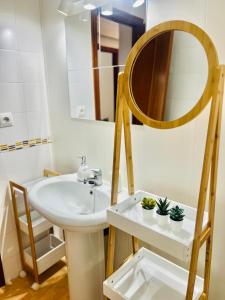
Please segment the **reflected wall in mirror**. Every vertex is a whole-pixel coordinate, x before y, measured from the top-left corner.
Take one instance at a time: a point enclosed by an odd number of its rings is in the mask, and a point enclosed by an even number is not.
[[[137,40],[145,33],[146,5],[145,1],[141,1],[139,7],[134,7],[135,1],[131,0],[122,1],[115,0],[111,1],[94,1],[96,4],[96,9],[89,11],[83,8],[83,1],[79,1],[76,5],[71,6],[71,10],[65,20],[67,51],[67,61],[69,85],[70,109],[71,117],[84,119],[109,121],[114,122],[115,118],[117,86],[117,80],[119,72],[123,70],[129,51]]]
[[[178,119],[190,111],[196,105],[203,93],[208,79],[208,60],[204,49],[200,42],[192,35],[186,32],[180,31],[168,31],[158,35],[145,45],[139,55],[133,67],[131,81],[133,95],[136,103],[139,108],[144,114],[152,119],[159,121],[170,121]],[[134,123],[139,124],[139,121],[133,118]]]

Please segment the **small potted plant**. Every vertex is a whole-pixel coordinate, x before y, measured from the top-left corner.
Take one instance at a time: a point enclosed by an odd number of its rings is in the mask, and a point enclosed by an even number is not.
[[[169,216],[170,214],[170,220],[172,231],[176,232],[176,233],[181,231],[183,224],[183,220],[185,216],[184,213],[184,209],[181,208],[177,205],[170,209]]]
[[[156,212],[157,213],[157,217],[158,225],[163,226],[167,224],[169,219],[169,207],[170,203],[167,199],[167,196],[164,200],[160,198],[159,199],[157,202],[157,206],[158,208]]]
[[[156,200],[152,198],[148,198],[146,197],[141,201],[142,211],[143,217],[147,219],[151,216],[153,215],[155,206],[156,206]]]

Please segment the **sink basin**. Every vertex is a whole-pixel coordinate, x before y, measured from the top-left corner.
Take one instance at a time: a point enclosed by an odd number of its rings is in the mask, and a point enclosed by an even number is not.
[[[103,295],[102,285],[105,278],[105,258],[103,229],[108,226],[107,222],[106,209],[110,206],[111,190],[110,184],[104,181],[102,186],[96,187],[78,182],[76,174],[70,174],[49,178],[37,183],[32,189],[29,194],[30,203],[39,213],[45,216],[48,220],[64,229],[65,234],[66,250],[70,296],[70,300],[103,300]],[[127,193],[120,193],[120,200],[127,197]]]
[[[76,174],[71,174],[69,175],[64,175],[50,178],[40,182],[34,186],[29,195],[31,204],[33,207],[53,223],[68,231],[74,231],[91,232],[100,230],[107,227],[106,214],[106,208],[110,207],[111,186],[105,181],[102,186],[96,187],[78,182]]]

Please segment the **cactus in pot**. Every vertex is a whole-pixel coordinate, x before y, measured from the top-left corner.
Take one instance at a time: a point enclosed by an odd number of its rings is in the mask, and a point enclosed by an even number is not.
[[[157,202],[157,208],[158,206],[157,212],[156,210],[158,223],[161,226],[167,225],[165,224],[168,223],[168,219],[170,208],[169,210],[170,203],[166,197],[165,199],[159,198],[159,200]]]
[[[181,231],[183,225],[183,221],[185,216],[184,213],[184,209],[181,208],[177,205],[171,208],[169,213],[170,217],[170,221],[172,229],[174,232],[178,232]]]
[[[151,198],[144,197],[142,201],[141,200],[142,211],[143,217],[146,219],[150,218],[150,216],[152,216],[154,212],[154,207],[155,209],[156,203],[157,203],[155,199]]]
[[[156,204],[156,200],[152,198],[146,198],[145,196],[141,202],[142,208],[147,210],[151,210],[155,208]]]

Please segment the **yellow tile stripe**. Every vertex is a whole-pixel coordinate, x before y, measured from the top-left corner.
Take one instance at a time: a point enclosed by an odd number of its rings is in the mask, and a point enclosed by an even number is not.
[[[45,138],[38,138],[22,141],[16,141],[15,144],[10,145],[4,144],[0,144],[0,152],[7,152],[12,151],[19,150],[32,147],[39,145],[52,143],[51,138],[49,137]]]

